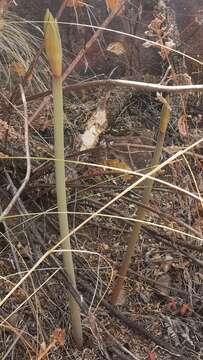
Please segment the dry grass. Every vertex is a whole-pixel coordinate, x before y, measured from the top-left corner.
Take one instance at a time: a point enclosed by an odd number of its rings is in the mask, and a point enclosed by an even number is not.
[[[58,227],[55,188],[53,173],[54,157],[50,149],[51,161],[40,153],[34,122],[30,135],[30,149],[35,158],[32,162],[32,174],[26,190],[17,201],[9,216],[5,218],[0,230],[0,358],[5,359],[38,359],[48,353],[51,360],[67,358],[79,360],[123,358],[141,360],[149,358],[150,351],[154,351],[160,359],[174,360],[180,351],[184,350],[183,358],[197,359],[201,357],[202,337],[202,224],[202,130],[191,111],[190,145],[183,143],[173,127],[162,161],[150,201],[151,207],[135,250],[134,258],[126,282],[125,291],[122,295],[118,309],[123,316],[132,320],[148,331],[148,336],[138,331],[134,333],[124,321],[120,321],[108,308],[112,282],[125,252],[127,239],[132,227],[146,176],[142,176],[148,164],[147,160],[140,173],[130,171],[134,177],[128,184],[117,169],[108,168],[111,174],[105,173],[101,160],[112,156],[109,145],[128,158],[142,158],[141,143],[136,153],[135,142],[150,129],[154,144],[157,109],[155,97],[134,94],[126,104],[123,100],[126,94],[122,92],[116,91],[118,113],[114,107],[116,92],[111,93],[109,115],[113,125],[102,138],[104,145],[84,154],[77,155],[78,141],[81,131],[97,105],[97,95],[86,94],[85,104],[77,97],[67,99],[66,108],[67,118],[73,120],[72,125],[67,120],[65,132],[68,136],[66,154],[67,158],[66,167],[67,183],[70,189],[68,205],[72,245],[80,291],[87,306],[87,312],[83,310],[83,322],[85,345],[83,352],[75,350],[70,328],[70,320],[67,305],[68,287],[62,263]],[[21,61],[27,68],[37,47],[37,40],[33,36],[33,49],[29,47],[30,41],[22,23],[11,16],[10,21],[6,22],[1,33],[3,46],[2,69],[3,87],[14,84],[8,64]],[[4,159],[0,175],[1,193],[1,205],[4,210],[21,184],[26,171],[25,158],[15,156],[19,149],[15,147],[14,155]],[[52,122],[45,124],[44,120],[53,117],[49,106],[38,121],[44,126],[37,128],[42,141],[47,142],[42,138],[49,134],[50,146],[53,141]],[[10,122],[19,134],[24,120],[21,106],[17,109]],[[33,76],[32,87],[44,88],[46,80],[38,73]],[[23,136],[14,139],[8,138],[11,150],[18,143],[21,155],[24,150]],[[52,346],[56,329],[66,329],[60,333],[66,342]],[[38,102],[29,105],[30,117],[38,108]],[[172,353],[164,351],[164,341],[174,349]],[[122,128],[124,145],[117,140]],[[149,121],[140,120],[144,110]],[[69,162],[68,157],[73,150],[73,143],[76,149]],[[133,125],[129,124],[132,116],[129,110],[133,110]],[[15,44],[19,44],[16,53],[12,53]],[[146,158],[154,148],[149,146]],[[9,46],[6,42],[10,35],[12,40]],[[179,142],[176,148],[172,145],[174,140]],[[16,24],[16,30],[12,32],[12,23]],[[20,37],[17,28],[18,24],[22,31]],[[155,347],[156,339],[162,343]],[[197,230],[194,237],[191,227]],[[152,125],[151,116],[156,120]],[[153,169],[151,176],[156,175]],[[153,341],[152,334],[157,337]],[[137,108],[143,102],[143,107]]]
[[[28,27],[23,19],[10,12],[4,18],[0,20],[0,44],[1,48],[0,61],[0,69],[1,89],[12,89],[19,76],[22,76],[28,68],[41,44],[41,38],[40,40],[41,31],[37,25],[30,23]],[[38,91],[46,90],[49,77],[48,69],[44,57],[42,56],[39,61],[37,69],[34,69],[33,75],[29,83],[31,88]]]

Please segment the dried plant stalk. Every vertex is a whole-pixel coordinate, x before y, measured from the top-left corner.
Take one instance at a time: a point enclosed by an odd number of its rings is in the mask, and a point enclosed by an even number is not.
[[[136,217],[139,222],[136,222],[133,229],[128,243],[128,247],[120,269],[116,283],[113,289],[112,296],[112,303],[116,304],[120,293],[123,287],[126,275],[128,271],[133,254],[134,256],[134,251],[139,239],[139,234],[142,226],[142,222],[145,218],[146,212],[146,208],[139,206]],[[150,165],[150,169],[154,168],[159,164],[164,142],[165,136],[167,129],[170,113],[170,107],[166,101],[163,106],[161,114],[159,132],[157,142],[153,157]],[[149,204],[150,199],[153,186],[155,180],[147,178],[145,182],[145,186],[141,203],[146,206]]]

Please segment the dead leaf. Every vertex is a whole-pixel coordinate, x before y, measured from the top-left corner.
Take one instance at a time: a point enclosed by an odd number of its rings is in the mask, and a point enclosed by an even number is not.
[[[176,300],[172,299],[169,303],[169,307],[172,311],[176,312],[174,311],[177,311],[177,307],[178,305]]]
[[[156,289],[158,289],[161,294],[167,296],[170,294],[170,289],[169,289],[171,281],[171,278],[169,274],[168,273],[161,275],[157,280]]]
[[[9,65],[10,69],[14,72],[20,77],[24,76],[26,72],[26,68],[24,64],[18,62],[14,62]]]
[[[157,357],[155,352],[153,351],[152,351],[148,353],[148,359],[151,360],[157,360]]]
[[[80,148],[81,151],[94,148],[97,144],[99,140],[99,136],[106,130],[108,123],[106,112],[106,108],[104,104],[100,104],[95,112],[88,121],[85,132],[84,133],[81,137],[81,140],[82,144]]]
[[[61,347],[63,347],[65,343],[65,330],[60,328],[56,328],[53,332],[51,336],[55,343],[57,345]]]
[[[119,16],[123,14],[121,13],[123,13],[125,8],[124,1],[122,0],[106,0],[106,3],[108,11],[111,10],[109,11],[115,12],[121,7],[120,11],[116,14]]]
[[[182,316],[186,316],[184,315],[188,314],[189,311],[190,313],[191,307],[192,309],[191,304],[185,304],[185,303],[181,305],[180,310],[180,315]]]
[[[188,136],[188,132],[187,117],[185,114],[182,114],[178,120],[178,127],[180,135],[184,137]]]
[[[173,298],[173,300],[169,302],[169,306],[172,311],[176,313],[176,315],[179,315],[184,316],[188,314],[188,312],[190,312],[192,308],[191,304],[184,304],[186,303],[181,304],[175,300]]]
[[[124,46],[122,42],[113,42],[109,44],[107,48],[107,52],[108,51],[115,54],[115,55],[119,55],[117,56],[124,54],[125,52],[126,51]]]
[[[18,62],[14,62],[10,64],[9,67],[11,70],[12,71],[20,77],[24,77],[25,76],[27,71],[27,66],[26,68],[25,64]],[[32,78],[32,74],[31,73],[28,79],[29,80],[33,79]]]
[[[129,165],[124,162],[121,161],[117,159],[108,159],[104,161],[104,165],[116,168],[125,170],[129,170],[132,171],[132,170],[129,166]],[[128,181],[132,179],[133,175],[129,174],[126,174],[121,177],[126,181]]]
[[[11,126],[9,126],[7,122],[0,119],[0,140],[4,140],[7,136],[8,139],[16,142],[17,141],[22,142],[20,141],[24,141],[23,137]]]
[[[169,49],[161,47],[160,51],[159,52],[160,55],[163,60],[165,60],[168,56],[173,48],[175,47],[175,42],[174,44],[173,40],[169,40],[171,41],[165,42],[165,46],[169,47],[167,48]]]
[[[158,17],[154,18],[148,26],[149,30],[160,36],[161,36],[162,32],[162,24],[164,20],[163,17]]]
[[[46,347],[46,343],[44,341],[41,345],[40,351],[37,358],[39,360],[45,359],[46,356],[46,358],[49,356],[47,356],[51,349],[56,346],[63,347],[64,347],[65,341],[65,330],[60,328],[57,328],[52,332],[50,342]]]
[[[81,0],[67,0],[66,6],[69,7],[82,7],[86,4]]]
[[[161,269],[166,273],[168,272],[171,267],[173,263],[173,258],[170,254],[166,254],[161,264]]]
[[[99,243],[97,247],[97,252],[102,253],[102,254],[108,251],[109,249],[109,245],[107,243],[103,242],[101,243]]]

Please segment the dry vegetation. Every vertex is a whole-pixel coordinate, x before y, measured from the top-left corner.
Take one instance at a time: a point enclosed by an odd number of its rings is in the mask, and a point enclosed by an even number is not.
[[[1,17],[0,22],[0,72],[1,80],[0,103],[0,212],[0,359],[5,360],[109,359],[149,360],[168,359],[201,359],[203,352],[203,244],[203,175],[203,84],[203,48],[198,47],[199,57],[191,51],[182,35],[193,31],[193,23],[180,32],[176,22],[176,13],[167,1],[153,1],[153,13],[148,17],[148,1],[123,1],[103,1],[107,15],[93,32],[86,37],[85,45],[76,52],[69,52],[68,65],[64,48],[63,75],[65,179],[69,228],[77,286],[70,280],[64,262],[65,247],[61,248],[56,191],[54,139],[54,110],[51,86],[52,70],[49,66],[43,50],[43,30],[35,23],[27,23],[14,13],[15,7],[12,1],[0,0]],[[87,13],[90,21],[97,21],[92,1],[65,0],[58,3],[58,23],[67,11],[80,23],[80,16]],[[112,294],[135,224],[140,218],[141,225],[123,287],[113,306]],[[81,310],[83,339],[82,349],[77,349],[72,330],[69,302],[70,294]],[[151,161],[159,138],[161,110],[163,106],[171,111],[159,165]],[[159,73],[136,71],[139,62],[134,61],[133,40],[142,63],[143,52],[159,62]],[[106,54],[106,62],[116,62],[119,70],[126,67],[121,80],[116,69],[101,75],[99,54]],[[103,28],[111,28],[123,32],[121,38],[109,39]],[[151,195],[143,199],[146,189],[151,186],[147,174],[154,180]],[[132,14],[137,15],[133,30],[126,26],[128,20]],[[195,9],[202,30],[202,7]],[[138,40],[136,36],[142,37],[144,41]]]

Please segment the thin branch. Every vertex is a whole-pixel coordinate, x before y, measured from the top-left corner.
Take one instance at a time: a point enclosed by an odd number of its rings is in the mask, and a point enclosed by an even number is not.
[[[196,257],[190,253],[181,248],[182,247],[189,247],[185,244],[181,245],[183,244],[178,243],[176,239],[173,239],[173,241],[171,241],[171,237],[170,239],[167,235],[162,236],[161,234],[155,234],[151,229],[147,228],[147,233],[148,235],[153,234],[153,240],[160,242],[160,241],[166,245],[177,250],[190,260],[196,264],[200,267],[203,268],[203,261],[200,260]],[[143,229],[145,230],[144,226]]]
[[[165,350],[170,353],[176,358],[184,359],[184,357],[182,357],[182,353],[178,353],[178,351],[170,345],[161,339],[155,336],[147,330],[144,326],[144,324],[139,321],[132,320],[132,319],[121,312],[114,306],[112,305],[104,299],[102,299],[101,303],[109,313],[119,320],[135,334],[145,338],[148,339],[164,349]],[[83,279],[79,279],[80,286],[84,289],[85,293],[88,293],[92,295],[94,294],[94,289],[90,286],[89,285],[84,278],[84,274],[81,274],[82,278]]]
[[[105,20],[102,24],[100,28],[99,26],[91,38],[79,52],[75,58],[72,62],[63,73],[63,81],[70,75],[75,68],[81,61],[92,46],[99,37],[107,27],[112,21],[114,18],[119,12],[123,6],[125,2],[127,2],[128,1],[124,0],[120,6],[116,9],[116,11],[111,13]]]
[[[173,221],[171,222],[175,222],[179,225],[185,228],[195,235],[196,236],[197,236],[201,239],[203,239],[202,234],[194,228],[188,224],[178,219],[178,218],[164,212],[163,209],[160,211],[151,206],[147,205],[145,205],[142,203],[140,203],[140,202],[130,198],[124,196],[123,199],[127,201],[128,205],[130,200],[131,203],[133,203],[138,206],[140,206],[150,211],[154,214],[158,215],[159,217],[163,218],[168,222]],[[201,248],[203,252],[203,247],[201,246],[195,246],[195,249],[192,250],[200,251]]]
[[[17,200],[20,196],[28,182],[29,182],[31,171],[30,151],[29,150],[29,134],[28,115],[27,104],[24,91],[22,86],[20,83],[20,88],[22,100],[24,108],[24,131],[25,145],[26,159],[27,165],[26,174],[22,184],[6,208],[2,213],[0,217],[0,221],[9,214],[10,211],[15,204]]]
[[[200,252],[198,253],[203,253],[203,249],[202,245],[199,245],[191,244],[179,238],[173,238],[173,242],[178,246],[182,247],[187,248],[190,250],[194,250]],[[152,233],[152,239],[154,235],[155,236],[159,236],[160,240],[164,239],[170,243],[171,239],[167,234],[160,234],[154,229],[149,226],[149,224],[143,224],[142,227],[148,234],[149,231],[151,235]],[[132,221],[125,217],[122,212],[117,209],[115,209],[111,207],[110,206],[107,210],[106,208],[106,214],[113,215],[111,214],[115,215],[114,214],[119,216],[120,220],[124,221],[127,224],[132,225]],[[101,201],[99,201],[89,197],[84,200],[92,204],[97,208],[100,209],[100,207],[104,206],[104,203]],[[139,206],[142,206],[149,210],[151,211],[152,208],[147,206],[143,206],[144,205],[139,202],[138,201]],[[182,227],[186,224],[182,223]],[[131,199],[135,204],[136,202]],[[177,223],[179,223],[178,221],[177,219]],[[190,234],[188,234],[189,238]],[[126,199],[126,197],[123,198]],[[171,231],[173,230],[172,228]]]
[[[25,324],[21,330],[19,330],[19,334],[17,335],[16,336],[12,343],[9,347],[5,354],[4,355],[2,359],[3,360],[9,359],[8,358],[9,354],[10,354],[14,347],[21,338],[26,328],[26,326]],[[31,355],[30,358],[31,360]]]
[[[118,79],[108,79],[104,80],[96,80],[84,82],[77,83],[77,84],[63,86],[63,90],[67,92],[78,91],[88,89],[102,87],[107,87],[108,89],[116,87],[116,86],[130,88],[134,91],[154,92],[167,93],[180,93],[184,94],[189,93],[203,92],[203,84],[195,85],[181,85],[173,86],[142,82],[126,80]],[[51,90],[49,90],[44,92],[31,96],[27,98],[27,102],[42,98],[51,95]],[[17,105],[21,104],[21,102],[18,102]]]
[[[49,97],[50,98],[48,95],[46,98],[45,96],[39,107],[37,107],[37,108],[33,115],[30,117],[29,122],[29,126],[34,120],[35,122],[36,117],[37,119],[38,117],[39,116],[41,112],[49,101]]]

